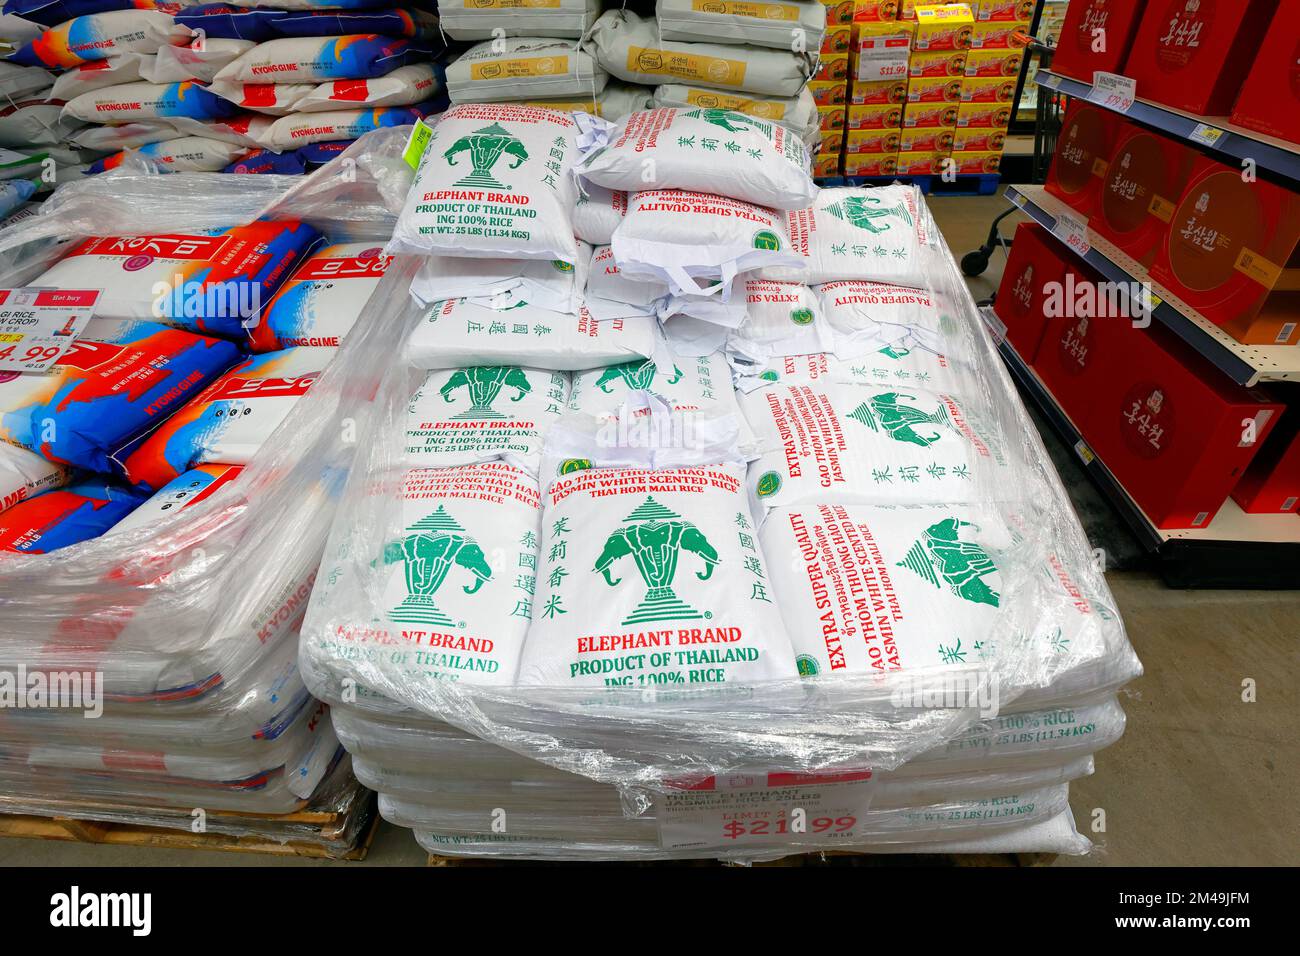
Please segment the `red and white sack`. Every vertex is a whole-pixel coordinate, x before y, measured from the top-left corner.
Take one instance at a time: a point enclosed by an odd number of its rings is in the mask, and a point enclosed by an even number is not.
[[[135,122],[109,126],[93,125],[86,126],[73,134],[70,141],[83,149],[105,152],[138,148],[145,145],[179,138],[186,135],[170,123],[158,122]]]
[[[418,303],[425,306],[450,298],[464,298],[496,310],[506,310],[524,302],[551,311],[575,313],[583,306],[591,249],[586,243],[579,243],[578,263],[572,264],[559,260],[517,260],[438,256],[427,257],[411,283],[410,293]]]
[[[229,38],[205,37],[201,45],[177,45],[160,47],[154,57],[141,61],[141,77],[155,83],[179,82],[189,80],[210,84],[222,69],[257,45],[253,41]]]
[[[272,118],[252,113],[246,113],[227,118],[202,121],[184,117],[171,117],[168,122],[181,132],[187,135],[199,136],[215,139],[250,148],[257,148],[261,140],[269,131],[274,121]]]
[[[896,184],[871,188],[845,187],[822,189],[810,208],[785,213],[785,228],[793,251],[803,259],[801,269],[767,270],[764,277],[800,280],[812,285],[843,279],[862,279],[927,289],[929,272],[942,266],[935,257],[934,239],[927,229],[928,216],[921,207],[916,186]]]
[[[539,98],[595,97],[603,91],[608,81],[608,74],[599,67],[591,55],[571,40],[535,38],[523,36],[508,36],[478,44],[447,65],[445,72],[448,95],[452,103],[514,102]]]
[[[172,15],[158,10],[124,9],[79,16],[46,30],[34,40],[25,44],[12,54],[14,62],[56,69],[70,69],[89,61],[112,58],[127,53],[154,54],[161,46],[191,42],[192,30],[176,23]]]
[[[61,143],[69,140],[73,134],[85,125],[81,120],[63,116],[64,100],[20,100],[0,108],[0,146],[22,149]]]
[[[518,684],[574,688],[720,686],[796,677],[794,655],[775,603],[768,571],[753,534],[753,523],[743,491],[743,470],[733,463],[689,468],[593,468],[556,476],[545,493],[533,619],[524,648]]]
[[[64,108],[64,116],[95,123],[167,120],[177,117],[205,120],[226,117],[236,112],[230,103],[197,84],[191,82],[160,84],[141,81],[123,84],[85,93],[68,102]]]
[[[48,98],[69,101],[83,94],[110,87],[142,80],[142,68],[149,55],[143,54],[124,54],[108,59],[91,61],[73,69],[62,72],[58,75],[48,93]]]
[[[391,261],[375,242],[351,242],[324,246],[302,261],[261,311],[261,320],[251,334],[253,351],[261,351],[303,347],[338,347],[354,325]]]
[[[436,125],[395,228],[389,250],[398,253],[520,259],[545,259],[575,262],[578,254],[571,218],[577,194],[572,168],[577,156],[577,127],[572,114],[504,104],[464,104],[448,108]]]
[[[577,197],[573,214],[574,233],[577,237],[595,246],[606,246],[610,244],[614,231],[626,215],[629,195],[623,191],[611,191],[584,181]]]
[[[496,30],[504,30],[509,36],[526,36],[580,38],[594,22],[602,10],[600,0],[465,0],[445,0],[438,7],[439,23],[444,33],[454,40],[484,40],[494,38]]]
[[[771,508],[816,503],[905,504],[1007,500],[1023,490],[1023,476],[995,424],[978,412],[978,403],[968,403],[953,396],[914,387],[851,385],[822,381],[815,384],[783,383],[740,395],[741,409],[757,436],[761,455],[751,466],[750,483],[758,503]]]
[[[466,368],[432,371],[410,401],[406,429],[405,462],[412,466],[443,468],[502,458],[536,475],[545,433],[564,411],[570,388],[565,373],[518,366],[476,366]]]
[[[580,140],[583,156],[576,169],[585,179],[611,190],[677,189],[713,194],[778,209],[802,209],[810,205],[819,191],[810,176],[811,164],[805,144],[784,127],[737,112],[699,108],[663,108],[633,113],[614,124],[582,113],[577,116],[583,135]]]
[[[897,344],[907,348],[925,348],[934,353],[963,354],[967,347],[957,320],[942,310],[931,293],[923,289],[865,280],[844,280],[825,283],[815,288],[822,313],[834,337],[833,351],[843,359],[874,353],[886,346]]]
[[[0,442],[0,512],[19,502],[45,491],[65,485],[70,477],[70,470],[62,465],[51,462],[39,455],[24,448]]]
[[[9,101],[30,98],[31,94],[47,91],[57,82],[56,76],[48,70],[34,66],[23,66],[11,63],[0,62],[0,101]]]
[[[584,302],[589,311],[599,320],[637,316],[656,316],[670,297],[668,286],[660,280],[647,277],[628,277],[619,270],[610,246],[606,245],[594,250],[588,270]]]
[[[660,38],[657,21],[644,19],[629,11],[610,9],[603,14],[592,29],[588,43],[594,50],[597,62],[612,75],[627,82],[652,86],[675,83],[779,97],[793,97],[799,94],[812,72],[815,49],[809,53],[792,53],[788,45],[784,50],[710,42],[682,42]]]
[[[309,113],[295,113],[278,118],[262,133],[258,143],[265,148],[281,151],[319,142],[356,139],[380,127],[411,125],[428,114],[425,109],[418,105],[409,107],[391,107],[335,110]]]
[[[225,84],[279,82],[319,84],[326,81],[381,76],[405,64],[414,51],[411,41],[403,38],[388,38],[370,34],[331,37],[293,37],[271,40],[258,44],[229,63],[217,72],[213,82]]]
[[[698,0],[656,0],[656,19],[663,39],[749,45],[784,50],[819,51],[827,22],[827,8],[818,0],[765,0],[761,2],[703,3]]]
[[[776,123],[789,129],[798,135],[810,152],[814,152],[814,143],[820,136],[820,117],[815,98],[805,86],[795,97],[768,97],[751,94],[734,93],[694,86],[672,83],[653,88],[654,107],[706,108],[730,110]]]
[[[411,64],[397,69],[381,77],[355,80],[336,80],[321,84],[293,105],[298,112],[316,112],[367,107],[407,106],[423,102],[436,96],[441,89],[437,73],[432,64]]]
[[[297,110],[298,103],[315,92],[320,86],[315,83],[239,83],[216,81],[208,88],[214,93],[244,109],[275,116],[286,116]]]
[[[575,314],[549,311],[526,304],[498,311],[462,298],[433,304],[410,335],[407,346],[409,360],[418,367],[430,369],[465,367],[479,365],[515,365],[562,371],[593,368],[641,358],[652,358],[660,346],[657,323],[652,317],[598,321],[584,309]]]
[[[730,333],[727,342],[727,352],[750,362],[758,362],[779,356],[821,353],[832,349],[834,341],[813,291],[803,284],[759,279],[738,280],[742,287],[745,317],[741,325]]]
[[[427,700],[427,684],[441,680],[500,685],[514,684],[531,614],[541,512],[535,477],[505,462],[496,461],[453,468],[420,468],[406,473],[399,482],[374,481],[374,494],[387,496],[386,533],[383,539],[345,540],[341,548],[374,547],[373,561],[339,560],[337,574],[322,588],[362,588],[380,602],[377,606],[357,606],[355,622],[339,622],[335,640],[312,647],[314,666],[330,668],[330,658],[336,658],[338,675],[348,674],[348,661],[360,653],[384,671],[392,688],[410,687],[409,701]],[[364,568],[371,579],[365,582],[348,581],[346,577]],[[324,563],[333,566],[333,556],[327,552]]]
[[[661,278],[678,295],[720,294],[725,302],[730,298],[731,283],[739,273],[797,265],[799,258],[792,253],[782,214],[760,206],[710,194],[675,190],[652,190],[630,194],[627,215],[614,232],[611,243],[618,266],[624,273]]]
[[[204,136],[181,136],[176,138],[142,146],[138,149],[142,155],[160,165],[164,172],[218,172],[242,158],[249,152],[250,147],[238,145],[227,140]],[[113,164],[111,158],[108,162],[109,169]]]

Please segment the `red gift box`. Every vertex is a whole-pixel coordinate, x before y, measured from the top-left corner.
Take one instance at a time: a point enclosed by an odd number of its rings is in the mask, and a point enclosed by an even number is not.
[[[1244,344],[1293,344],[1300,341],[1300,291],[1296,291],[1300,264],[1300,195],[1263,180],[1245,182],[1240,170],[1199,156],[1170,220],[1168,234],[1150,270],[1152,278]]]
[[[1286,411],[1232,493],[1232,497],[1245,512],[1252,513],[1294,513],[1300,510],[1300,393],[1293,392]]]
[[[1058,137],[1055,151],[1045,184],[1045,190],[1069,205],[1089,219],[1098,211],[1101,190],[1113,144],[1122,122],[1115,113],[1076,99],[1071,101]]]
[[[1064,283],[1066,264],[1061,257],[1063,249],[1044,227],[1035,222],[1022,222],[1017,226],[993,307],[995,313],[1007,328],[1006,337],[1026,364],[1033,364],[1047,321],[1044,311],[1044,299],[1050,283]]]
[[[1281,0],[1278,10],[1255,56],[1254,63],[1239,93],[1231,115],[1232,122],[1245,128],[1294,143],[1300,143],[1300,33],[1295,25],[1300,22],[1300,0]]]
[[[1056,278],[1061,284],[1061,289],[1044,288],[1041,307],[1045,315],[1042,334],[1031,364],[1039,377],[1080,431],[1086,435],[1094,404],[1094,395],[1109,374],[1107,340],[1113,338],[1113,329],[1120,324],[1128,324],[1130,320],[1110,314],[1100,315],[1098,309],[1084,298],[1095,291],[1102,279],[1089,265],[1067,254],[1061,246],[1055,253],[1060,259],[1064,273]]]
[[[1069,5],[1050,68],[1054,72],[1091,83],[1095,71],[1122,73],[1146,0],[1074,0]],[[1104,50],[1094,49],[1100,39],[1104,39]],[[1104,31],[1099,38],[1097,30]]]
[[[1279,0],[1150,0],[1142,19],[1123,71],[1136,80],[1136,92],[1139,97],[1204,116],[1227,116],[1252,64]]]
[[[1097,214],[1089,222],[1093,228],[1146,268],[1151,266],[1165,237],[1178,200],[1186,186],[1197,155],[1195,150],[1175,140],[1125,122],[1121,124],[1100,190]]]
[[[1160,325],[1140,330],[1122,322],[1110,322],[1102,343],[1104,353],[1095,357],[1107,370],[1096,386],[1084,435],[1089,444],[1157,528],[1167,529],[1203,527],[1210,523],[1256,455],[1285,407],[1258,391],[1237,386]]]

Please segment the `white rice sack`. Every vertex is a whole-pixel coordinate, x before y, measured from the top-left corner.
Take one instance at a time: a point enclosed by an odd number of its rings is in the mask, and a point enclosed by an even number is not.
[[[587,180],[612,190],[679,189],[718,195],[780,209],[804,209],[819,192],[811,179],[809,154],[800,140],[784,127],[728,110],[662,108],[632,113],[614,125],[579,113],[579,126],[591,134],[584,138],[584,155],[576,170]]]
[[[462,298],[433,304],[407,340],[410,362],[427,369],[466,367],[476,365],[516,365],[563,371],[590,368],[654,356],[659,345],[657,322],[652,318],[630,318],[599,322],[584,309],[575,314],[549,311],[525,303],[501,312]]]
[[[995,556],[1012,543],[1005,527],[994,514],[975,507],[878,508],[859,505],[825,504],[773,511],[761,527],[763,552],[774,557],[770,565],[775,593],[796,653],[800,674],[886,673],[913,668],[979,663],[998,618],[1003,579]]]
[[[895,184],[873,188],[849,187],[822,189],[810,208],[786,213],[786,228],[793,250],[803,258],[803,270],[766,272],[769,278],[799,278],[811,285],[843,279],[865,279],[927,289],[927,271],[934,267],[931,257],[933,239],[928,234],[915,186]]]
[[[259,145],[277,152],[319,142],[356,139],[378,128],[411,125],[428,114],[424,103],[412,106],[398,106],[369,109],[347,109],[307,113],[293,113],[276,119],[259,138]]]
[[[391,261],[375,242],[350,242],[324,246],[302,261],[262,310],[260,323],[252,332],[253,349],[259,351],[305,346],[338,347],[351,329]]]
[[[746,316],[742,324],[728,335],[727,351],[751,361],[759,361],[778,356],[811,354],[825,352],[834,344],[814,292],[802,283],[758,279],[738,280],[742,285],[741,301],[745,304]]]
[[[410,700],[424,699],[420,688],[436,679],[509,686],[515,679],[531,611],[540,516],[536,479],[505,462],[488,462],[456,468],[411,470],[396,489],[377,482],[376,494],[394,495],[393,507],[400,510],[400,528],[394,539],[380,543],[373,562],[379,579],[366,592],[378,595],[379,606],[358,607],[355,624],[340,623],[335,642],[311,649],[316,662],[347,675],[347,661],[359,656],[384,669],[396,686],[411,686]],[[343,561],[336,573],[349,575],[358,563]],[[327,553],[324,567],[333,567]]]
[[[213,81],[224,83],[311,82],[317,84],[338,79],[357,79],[381,76],[424,55],[410,40],[369,34],[331,37],[289,37],[262,42],[244,53],[218,71]]]
[[[87,126],[73,134],[70,141],[77,146],[89,150],[104,152],[137,148],[149,144],[179,138],[185,134],[170,123],[156,121],[152,122],[137,122],[108,126],[93,125]]]
[[[565,373],[515,366],[475,366],[466,368],[432,371],[411,399],[407,417],[405,462],[412,466],[441,468],[501,458],[537,473],[545,431],[562,415],[570,388]]]
[[[55,75],[43,68],[34,66],[22,66],[12,63],[0,62],[0,100],[15,100],[27,98],[31,94],[50,89],[57,81]]]
[[[142,62],[141,74],[144,79],[157,83],[177,82],[188,80],[210,83],[222,69],[256,45],[253,41],[229,38],[205,37],[200,46],[162,46],[153,58]]]
[[[932,352],[925,348],[900,342],[852,359],[842,359],[829,352],[804,354],[774,355],[766,361],[738,367],[736,385],[740,391],[751,391],[777,382],[808,384],[830,382],[859,385],[918,387],[934,391],[961,392],[969,389],[973,370],[945,354]]]
[[[160,84],[146,82],[133,82],[84,93],[65,104],[64,114],[72,118],[96,123],[165,120],[175,117],[203,120],[232,116],[238,110],[231,103],[197,84],[188,82]]]
[[[299,103],[316,92],[320,85],[313,82],[299,83],[243,83],[215,81],[208,89],[215,94],[243,109],[275,116],[286,116],[296,111]]]
[[[403,66],[381,77],[357,80],[337,80],[322,84],[294,103],[294,108],[300,112],[310,112],[367,107],[406,106],[430,100],[442,90],[437,71],[432,64],[423,63]]]
[[[0,108],[0,146],[21,149],[27,149],[66,142],[86,124],[74,118],[62,116],[64,101],[39,99],[35,100],[22,100]]]
[[[509,36],[529,36],[575,38],[581,37],[600,15],[601,0],[443,0],[438,7],[439,22],[444,33],[454,40],[478,40],[493,39],[495,30],[502,29]]]
[[[834,352],[845,359],[877,352],[884,346],[898,342],[927,348],[933,352],[961,352],[966,349],[958,321],[939,307],[931,293],[923,289],[865,280],[844,280],[825,283],[815,288],[823,316],[834,337]]]
[[[573,216],[574,231],[577,237],[595,246],[607,246],[611,241],[613,233],[626,214],[628,203],[628,194],[622,190],[613,191],[585,182],[577,196]]]
[[[610,246],[606,245],[596,249],[591,257],[584,298],[585,305],[598,320],[636,316],[655,316],[669,297],[669,290],[666,284],[653,278],[626,276],[619,270]]]
[[[611,121],[620,119],[632,112],[652,108],[652,88],[617,82],[607,82],[602,90],[595,95],[544,97],[524,97],[511,101],[521,105],[572,112],[584,112]]]
[[[54,463],[27,449],[5,443],[0,443],[0,512],[24,500],[45,491],[62,486],[68,482],[70,475],[69,469],[62,465]]]
[[[556,478],[547,491],[533,613],[519,673],[519,684],[575,687],[687,685],[717,685],[793,677],[796,673],[793,653],[780,618],[743,491],[740,467],[721,463],[713,466],[656,470],[604,468],[575,471]]]
[[[717,412],[732,415],[740,430],[740,448],[743,455],[753,451],[755,438],[741,414],[732,385],[730,368],[721,352],[692,358],[678,357],[670,368],[660,369],[653,360],[637,360],[575,373],[568,403],[569,410],[605,420],[615,419],[631,391],[646,390],[662,399],[673,412]]]
[[[73,69],[60,73],[49,89],[48,99],[70,101],[88,92],[142,80],[142,69],[151,56],[142,54],[124,54],[108,59],[91,61]]]
[[[603,90],[608,80],[608,74],[598,66],[592,56],[578,47],[575,41],[509,36],[503,39],[485,42],[471,48],[446,67],[446,84],[451,103],[476,103],[529,100],[539,98],[595,97]]]
[[[219,172],[228,165],[244,157],[251,149],[222,139],[203,136],[183,136],[138,147],[141,155],[159,164],[164,172]],[[110,157],[106,162],[110,168],[115,165]]]
[[[820,119],[816,101],[806,86],[793,97],[769,97],[746,94],[729,93],[712,89],[673,83],[657,86],[653,92],[654,107],[666,107],[724,109],[775,122],[795,132],[811,150],[813,140],[819,135]]]
[[[677,295],[694,295],[720,293],[729,299],[732,280],[742,272],[797,264],[799,258],[792,253],[781,213],[756,205],[710,194],[663,188],[630,194],[627,215],[614,232],[611,242],[615,259],[623,272],[663,279]]]
[[[46,30],[38,37],[20,47],[11,57],[13,63],[57,69],[70,69],[89,61],[113,58],[125,53],[154,54],[161,46],[190,42],[193,31],[176,23],[171,14],[154,10],[124,9],[79,16]]]
[[[262,139],[268,133],[274,121],[271,117],[250,113],[245,113],[225,118],[202,121],[181,117],[173,117],[167,122],[186,135],[202,136],[252,148],[258,147]]]
[[[812,72],[812,56],[781,50],[710,43],[689,43],[660,39],[655,21],[645,20],[626,10],[609,10],[604,13],[593,28],[589,40],[598,63],[611,74],[627,82],[653,86],[672,82],[772,96],[794,97],[799,93]]]
[[[389,250],[400,253],[575,261],[578,254],[571,218],[578,191],[571,171],[577,156],[577,127],[572,114],[503,104],[463,104],[447,110],[436,125],[395,229]]]
[[[714,0],[656,0],[656,16],[663,39],[745,44],[788,50],[819,51],[827,20],[827,8],[818,0]]]
[[[497,310],[506,310],[521,302],[556,312],[577,312],[583,303],[591,249],[586,243],[580,243],[577,263],[573,264],[559,260],[516,260],[437,256],[427,257],[410,285],[411,296],[422,306],[450,298],[465,298]]]
[[[756,498],[770,508],[819,503],[899,504],[973,501],[1014,496],[1016,470],[995,428],[987,426],[975,409],[950,395],[909,387],[863,386],[821,381],[815,385],[779,384],[740,396],[741,408],[757,435],[761,456],[751,467],[750,479]]]

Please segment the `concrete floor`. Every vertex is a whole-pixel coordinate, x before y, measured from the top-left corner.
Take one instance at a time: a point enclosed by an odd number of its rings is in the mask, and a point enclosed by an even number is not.
[[[1105,866],[1287,865],[1300,861],[1300,820],[1293,811],[1300,786],[1300,666],[1300,592],[1172,591],[1144,572],[1122,571],[1107,575],[1132,641],[1145,666],[1146,675],[1128,687],[1121,699],[1130,719],[1123,739],[1096,757],[1097,773],[1071,787],[1071,801],[1078,825],[1098,846],[1085,858],[1059,860],[1057,865]],[[239,854],[90,846],[26,840],[0,840],[0,866],[29,865],[97,866],[104,865],[308,865],[353,866],[422,865],[426,859],[409,832],[383,824],[366,862],[324,863]],[[992,217],[1006,207],[999,197],[932,199],[936,217],[956,257],[980,245]],[[985,276],[970,282],[977,299],[994,291],[1005,258],[998,252]],[[1242,681],[1256,682],[1257,702],[1242,702]],[[1097,809],[1104,811],[1105,833],[1091,830]],[[1015,218],[1003,222],[1002,234],[1011,234]],[[1118,525],[1107,533],[1127,534]]]

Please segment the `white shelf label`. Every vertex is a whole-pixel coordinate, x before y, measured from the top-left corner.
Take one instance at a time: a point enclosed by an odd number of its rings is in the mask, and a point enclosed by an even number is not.
[[[1060,77],[1054,74],[1043,72],[1036,74],[1035,81],[1040,87],[1055,89],[1059,87],[1060,83]]]
[[[996,314],[992,308],[986,307],[978,310],[996,345],[1000,345],[1006,340],[1007,326]]]
[[[1019,208],[1024,208],[1026,201],[1024,195],[1017,191],[1012,190],[1008,190],[1007,195],[1011,203]]]
[[[1189,141],[1212,147],[1218,147],[1227,134],[1225,130],[1199,122],[1188,136]]]
[[[99,294],[98,290],[70,290],[29,288],[0,289],[0,372],[36,373],[45,372],[72,349],[93,313]]]
[[[1075,450],[1082,461],[1086,464],[1090,464],[1095,460],[1095,456],[1087,444],[1082,439],[1075,443]]]
[[[1066,212],[1061,212],[1057,215],[1055,225],[1051,232],[1064,242],[1080,256],[1086,256],[1091,247],[1088,237],[1088,229],[1086,221]]]
[[[1110,110],[1127,113],[1136,99],[1136,84],[1135,79],[1101,71],[1095,71],[1093,78],[1093,87],[1086,98]]]

